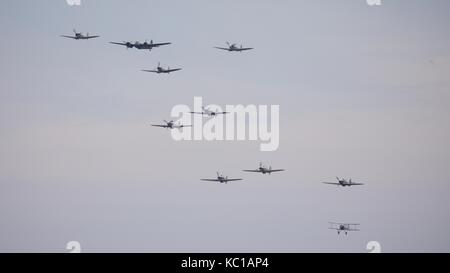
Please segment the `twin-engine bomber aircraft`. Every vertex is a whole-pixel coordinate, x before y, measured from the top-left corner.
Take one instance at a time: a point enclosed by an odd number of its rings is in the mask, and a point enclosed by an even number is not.
[[[269,174],[269,175],[273,172],[280,172],[285,170],[283,169],[272,169],[272,166],[266,167],[262,165],[264,164],[260,163],[259,168],[254,170],[242,170],[245,172],[252,172],[265,174]]]
[[[97,35],[93,36],[90,36],[88,32],[86,35],[84,35],[81,33],[76,32],[76,31],[77,30],[73,29],[75,36],[71,36],[61,35],[61,37],[69,38],[77,40],[86,40],[99,37],[101,37]]]
[[[347,236],[349,231],[361,231],[355,227],[359,225],[359,224],[340,223],[330,222],[329,221],[330,226],[329,229],[332,229],[337,230],[337,233],[340,234],[340,232],[344,232]]]
[[[235,44],[231,44],[228,42],[225,43],[229,46],[227,48],[223,47],[215,47],[215,48],[232,52],[232,51],[239,52],[240,52],[248,50],[252,50],[254,48],[243,48],[242,43],[240,47],[239,47],[234,43]]]
[[[344,179],[341,179],[337,177],[336,178],[338,181],[338,183],[328,182],[323,182],[324,184],[328,184],[340,186],[346,187],[344,186],[350,186],[365,185],[362,183],[356,183],[351,181],[353,180],[349,179],[349,181],[348,181]]]
[[[146,40],[144,43],[143,43],[136,41],[134,44],[130,42],[125,42],[121,43],[117,42],[109,42],[112,44],[121,45],[126,46],[127,49],[132,48],[147,50],[151,51],[154,47],[158,47],[160,46],[172,44],[170,42],[160,43],[153,43],[153,40],[151,40],[149,44]]]
[[[228,112],[219,112],[210,110],[204,107],[202,107],[203,111],[204,112],[188,112],[192,114],[197,114],[206,115],[212,117],[223,114],[224,115],[230,113]]]
[[[227,184],[229,182],[235,181],[239,181],[243,179],[229,179],[228,176],[224,176],[218,173],[220,172],[217,172],[217,173],[217,179],[200,179],[203,181],[207,181],[223,183]]]
[[[172,69],[171,70],[169,66],[167,69],[166,69],[160,66],[160,63],[158,63],[158,65],[156,69],[157,70],[141,70],[145,72],[159,73],[157,74],[164,73],[169,74],[169,73],[181,70],[181,68]]]
[[[173,120],[169,121],[164,120],[164,122],[167,124],[163,125],[155,124],[151,124],[151,126],[164,128],[169,129],[180,129],[186,127],[192,127],[192,125],[184,125],[178,124],[176,125]]]

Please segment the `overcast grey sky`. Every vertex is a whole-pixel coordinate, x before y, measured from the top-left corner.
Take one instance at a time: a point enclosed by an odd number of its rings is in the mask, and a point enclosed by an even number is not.
[[[378,240],[386,252],[450,252],[450,171],[450,77],[450,1],[386,0],[381,7],[369,7],[364,0],[206,1],[82,0],[81,7],[70,7],[63,1],[0,0],[0,29],[3,41],[0,45],[0,251],[64,252],[67,241],[78,240],[85,252],[141,252],[365,252],[366,242]],[[177,104],[192,105],[194,96],[202,96],[206,104],[280,104],[280,149],[275,152],[259,152],[259,142],[175,142],[166,131],[148,125],[170,117],[170,109]],[[146,40],[174,43],[151,52],[125,49],[107,42]],[[361,232],[344,237],[328,229],[328,221],[361,222]],[[260,161],[288,171],[268,176],[241,173],[241,169],[254,168]],[[320,184],[336,176],[345,177],[367,184],[359,188],[339,188]],[[226,185],[202,182],[200,178],[213,177],[218,170],[231,177],[242,177],[245,181]],[[212,48],[224,45],[225,40],[256,48],[241,54],[230,54]],[[182,71],[169,75],[155,75],[138,71],[155,67],[159,61],[165,66],[182,67]],[[58,36],[71,34],[73,29],[103,36],[87,41],[73,41]]]

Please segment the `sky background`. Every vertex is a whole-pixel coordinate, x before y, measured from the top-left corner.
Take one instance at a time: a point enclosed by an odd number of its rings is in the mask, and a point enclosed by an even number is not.
[[[83,0],[80,7],[69,7],[64,0],[13,0],[0,2],[0,99],[0,252],[65,252],[66,242],[80,241],[83,252],[366,252],[367,241],[379,241],[384,252],[450,252],[450,76],[450,1],[386,0],[380,7],[369,7],[364,0],[206,1]],[[280,104],[280,148],[275,152],[259,152],[259,142],[174,142],[167,131],[148,126],[169,118],[172,107],[178,104],[192,105],[194,96],[201,96],[206,104]],[[149,51],[130,50],[107,43],[111,41],[142,41],[146,39],[174,44]],[[343,237],[328,229],[328,220],[361,223],[361,231]],[[260,161],[288,171],[269,176],[241,173],[242,169],[255,168]],[[339,188],[322,184],[336,176],[349,178],[367,184],[363,187]],[[241,43],[256,50],[237,54],[213,49],[227,41]],[[232,184],[205,183],[198,179],[214,177],[216,171],[245,180]],[[168,75],[156,75],[139,71],[153,68],[159,63],[184,70]],[[72,28],[102,37],[87,41],[76,41],[58,37],[72,34]]]

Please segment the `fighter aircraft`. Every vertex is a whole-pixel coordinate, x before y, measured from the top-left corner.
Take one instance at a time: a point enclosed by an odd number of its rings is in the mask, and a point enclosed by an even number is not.
[[[145,72],[159,73],[157,74],[164,73],[169,74],[169,73],[181,70],[181,68],[172,69],[171,70],[169,66],[167,69],[166,69],[160,66],[160,63],[158,63],[158,65],[156,69],[157,70],[141,70]]]
[[[223,114],[224,116],[224,114],[228,114],[230,112],[219,112],[210,110],[204,107],[202,107],[203,111],[204,112],[188,112],[192,114],[197,114],[206,115],[212,117]]]
[[[164,120],[164,121],[166,124],[165,125],[155,124],[151,124],[151,126],[164,128],[169,129],[180,129],[186,127],[192,127],[192,125],[184,125],[178,124],[176,125],[173,120],[169,121]]]
[[[245,172],[252,172],[265,174],[269,174],[269,175],[273,172],[280,172],[285,170],[283,169],[272,169],[272,167],[271,166],[267,167],[262,165],[264,164],[260,163],[258,169],[250,170],[242,170]]]
[[[215,47],[215,48],[232,52],[233,51],[237,52],[241,52],[247,50],[251,50],[254,48],[243,48],[242,43],[240,47],[239,47],[234,43],[235,44],[231,44],[228,42],[225,43],[229,46],[227,48],[221,47]]]
[[[362,183],[358,183],[352,182],[351,178],[348,182],[346,179],[341,179],[337,177],[336,178],[338,181],[338,183],[328,182],[323,182],[324,184],[328,184],[340,186],[346,187],[344,186],[348,186],[365,185]]]
[[[329,222],[330,226],[329,229],[332,229],[337,230],[337,233],[340,234],[340,232],[344,232],[347,236],[349,231],[361,231],[355,227],[360,225],[358,224],[341,223]]]
[[[200,179],[203,181],[207,181],[223,183],[227,184],[229,182],[235,181],[239,181],[243,179],[229,179],[228,176],[224,176],[218,173],[220,172],[217,172],[217,173],[217,179]]]
[[[150,43],[146,41],[143,43],[136,41],[134,44],[130,42],[126,42],[124,41],[123,43],[115,42],[109,42],[112,44],[121,45],[126,46],[127,50],[129,48],[133,48],[147,50],[151,51],[154,47],[158,47],[160,46],[172,44],[170,42],[160,43],[153,43],[153,40],[151,40]]]
[[[90,36],[88,32],[86,35],[84,35],[81,33],[76,32],[76,31],[74,28],[73,31],[75,35],[76,36],[71,36],[61,35],[61,37],[69,38],[77,40],[86,40],[94,38],[101,37],[96,35],[94,36]]]

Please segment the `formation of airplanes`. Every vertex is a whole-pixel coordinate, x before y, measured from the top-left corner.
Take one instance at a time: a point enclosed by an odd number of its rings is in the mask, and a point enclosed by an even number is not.
[[[112,44],[124,46],[128,49],[131,48],[135,48],[141,50],[148,50],[150,51],[154,48],[171,44],[170,42],[154,43],[152,39],[149,43],[146,41],[142,43],[138,41],[134,43],[130,42],[109,42]],[[357,227],[359,224],[329,222],[330,226],[329,229],[337,230],[337,234],[343,233],[347,234],[352,231],[360,231]],[[242,171],[247,172],[266,174],[270,174],[274,172],[282,172],[286,170],[282,169],[272,169],[271,165],[268,167],[260,163],[258,168],[254,169],[247,169]],[[164,120],[164,124],[151,124],[151,126],[169,129],[181,129],[187,127],[192,127],[192,125],[175,124],[174,120],[168,121]],[[233,52],[241,52],[255,49],[249,47],[237,46],[237,44],[226,42],[227,47],[214,47],[217,49]],[[206,178],[200,180],[205,181],[216,182],[226,184],[230,182],[241,181],[244,179],[240,178],[229,178],[217,172],[217,178],[208,179]],[[74,29],[74,36],[61,35],[61,37],[74,39],[75,40],[86,40],[101,37],[97,35],[90,36],[88,32],[85,36],[82,32],[78,32]],[[362,183],[356,183],[351,180],[341,179],[336,177],[338,182],[321,182],[325,184],[335,185],[345,187],[360,185],[365,185]],[[202,112],[188,112],[192,114],[200,114],[204,116],[214,117],[218,115],[222,115],[229,114],[229,112],[224,112],[214,111],[204,107],[202,107]],[[170,69],[170,67],[164,69],[159,63],[155,70],[143,70],[141,71],[160,74],[163,73],[169,74],[169,73],[181,70],[181,68]]]
[[[133,43],[128,41],[118,42],[109,42],[110,44],[125,46],[127,49],[134,48],[141,50],[147,50],[151,51],[154,48],[171,44],[171,42],[154,43],[151,39],[150,42],[146,41],[142,42],[137,41]],[[100,37],[99,35],[91,36],[88,33],[85,35],[80,32],[77,32],[74,28],[74,36],[61,35],[61,37],[69,38],[77,40],[87,40]],[[158,66],[153,70],[142,70],[140,71],[161,74],[169,74],[176,71],[183,70],[180,68],[170,69],[170,67],[166,68],[168,69],[163,68],[158,62]],[[235,43],[231,44],[228,42],[225,43],[229,46],[227,47],[216,47],[214,48],[230,51],[240,52],[248,50],[252,50],[254,48],[245,48],[241,45],[239,48]],[[215,116],[218,114],[227,114],[225,113],[219,113],[205,109],[204,108],[204,112],[198,114],[202,114],[210,116]],[[196,112],[192,114],[197,114]]]
[[[271,169],[271,167],[264,167],[260,162],[259,168],[254,170],[242,170],[245,172],[257,172],[265,174],[267,173],[270,174],[271,172],[275,172],[284,171],[284,169]],[[213,181],[217,182],[224,183],[243,180],[244,179],[228,179],[228,177],[221,175],[217,171],[217,179],[200,179],[203,181]]]

